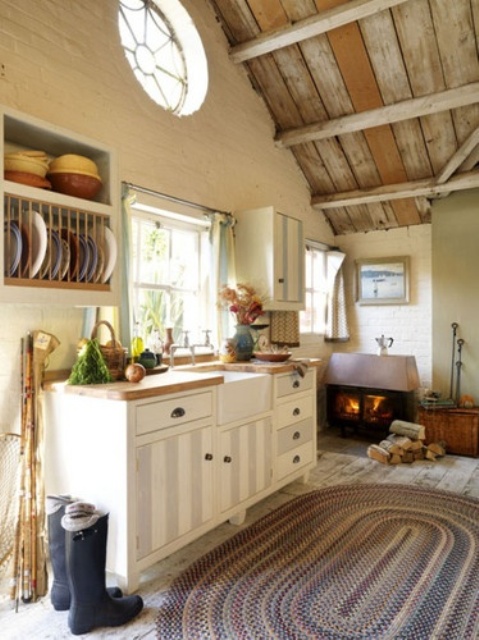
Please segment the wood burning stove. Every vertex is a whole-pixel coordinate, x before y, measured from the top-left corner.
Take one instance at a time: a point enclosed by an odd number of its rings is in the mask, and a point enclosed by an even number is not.
[[[352,429],[356,434],[361,430],[383,434],[387,434],[392,421],[398,419],[413,422],[416,410],[415,391],[408,392],[337,385],[327,385],[327,418],[330,425],[339,426],[343,436],[347,435],[347,430]]]
[[[386,434],[392,421],[398,419],[414,422],[416,411],[416,392],[419,382],[414,356],[378,356],[366,354],[332,354],[325,377],[326,388],[327,416],[329,425],[340,426],[343,437],[350,428],[355,434],[362,430],[382,436]]]

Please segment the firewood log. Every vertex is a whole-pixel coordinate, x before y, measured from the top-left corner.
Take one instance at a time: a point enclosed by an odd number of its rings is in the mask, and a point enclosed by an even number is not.
[[[409,451],[405,451],[405,452],[402,457],[402,462],[407,463],[412,463],[414,460],[414,455],[413,453]]]
[[[390,426],[390,433],[393,433],[409,437],[412,440],[424,440],[426,436],[425,431],[425,426],[414,423],[404,421],[400,420],[394,420]]]
[[[388,464],[391,456],[390,456],[389,452],[385,450],[379,446],[373,444],[368,447],[367,452],[368,457],[372,459],[376,460],[384,464]]]
[[[398,454],[392,454],[389,461],[390,464],[401,464],[402,462],[402,456]]]
[[[421,448],[420,450],[416,450],[412,452],[413,454],[414,460],[423,460],[425,455],[423,450]]]
[[[422,441],[420,440],[415,440],[411,442],[411,445],[410,450],[414,452],[421,451],[423,447],[424,446]]]
[[[401,456],[404,451],[402,447],[395,443],[390,440],[382,440],[379,444],[378,446],[389,452],[392,455],[397,455]]]
[[[432,461],[436,461],[436,454],[432,451],[428,449],[427,449],[425,453],[425,458],[428,460]]]
[[[431,451],[434,454],[439,457],[443,457],[446,453],[445,448],[442,443],[431,443],[427,446],[427,450]]]
[[[405,451],[410,450],[412,442],[411,439],[405,436],[401,435],[393,434],[387,435],[387,440],[395,444],[401,448]]]

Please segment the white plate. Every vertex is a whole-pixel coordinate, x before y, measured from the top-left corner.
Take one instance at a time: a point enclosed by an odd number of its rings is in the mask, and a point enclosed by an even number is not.
[[[46,253],[39,272],[39,277],[43,279],[54,280],[57,276],[59,269],[62,255],[61,242],[58,232],[54,229],[47,228],[48,240]]]
[[[89,251],[89,258],[90,256],[86,277],[86,281],[89,282],[93,281],[94,276],[97,268],[98,256],[98,251],[96,243],[89,234],[86,238]]]
[[[80,234],[78,237],[79,241],[79,275],[78,277],[80,281],[84,281],[87,274],[88,267],[90,258],[90,251],[88,245],[87,240],[84,234]]]
[[[18,225],[15,221],[6,222],[4,224],[4,272],[6,276],[13,276],[18,268],[22,252],[22,244],[21,233]],[[8,239],[8,233],[10,237]]]
[[[108,227],[105,227],[105,241],[104,245],[105,261],[105,265],[101,279],[101,283],[106,283],[110,278],[116,263],[117,257],[117,243],[115,237],[112,232]]]
[[[33,209],[23,212],[23,223],[28,230],[30,240],[31,266],[29,276],[31,278],[37,274],[44,260],[48,243],[48,236],[46,224],[39,212]]]

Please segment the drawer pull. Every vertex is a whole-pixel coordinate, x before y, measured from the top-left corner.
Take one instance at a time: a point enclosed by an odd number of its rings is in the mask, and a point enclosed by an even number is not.
[[[229,456],[224,456],[224,462],[226,463],[230,463],[232,462],[232,458]]]
[[[176,407],[171,413],[171,418],[178,418],[183,417],[186,413],[185,409],[184,409],[181,407]]]
[[[300,415],[301,411],[298,407],[293,410],[293,416],[297,416]]]
[[[300,463],[301,459],[299,455],[296,455],[293,459],[293,463],[296,464]]]
[[[297,388],[300,387],[300,382],[299,380],[295,380],[293,383],[293,388]]]
[[[295,431],[297,432],[294,432],[293,436],[293,440],[297,440],[300,439],[301,435],[299,431]]]
[[[213,454],[209,453],[206,453],[205,456],[205,460],[209,461],[213,460]]]

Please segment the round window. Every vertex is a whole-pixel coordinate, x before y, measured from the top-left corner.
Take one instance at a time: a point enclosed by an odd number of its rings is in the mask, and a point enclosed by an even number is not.
[[[119,29],[122,45],[127,59],[136,77],[148,95],[160,106],[178,116],[192,114],[200,108],[205,98],[208,85],[208,73],[206,57],[201,40],[190,16],[178,0],[119,0]]]

